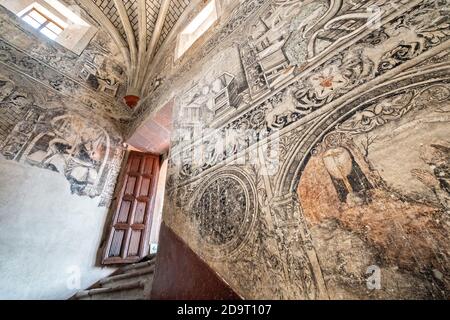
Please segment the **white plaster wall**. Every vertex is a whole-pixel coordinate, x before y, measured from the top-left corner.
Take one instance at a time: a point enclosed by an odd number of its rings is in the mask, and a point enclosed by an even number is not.
[[[75,293],[78,289],[68,287],[68,283],[74,284],[77,268],[80,272],[80,287],[84,289],[115,270],[110,268],[100,268],[94,266],[98,247],[107,212],[107,208],[97,206],[98,200],[71,194],[68,181],[61,174],[0,158],[0,299],[67,299]]]

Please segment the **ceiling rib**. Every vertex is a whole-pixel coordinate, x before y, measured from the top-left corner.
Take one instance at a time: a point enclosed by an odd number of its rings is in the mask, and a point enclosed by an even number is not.
[[[162,0],[161,8],[160,9],[156,23],[154,28],[149,46],[147,53],[146,65],[149,66],[148,65],[153,57],[155,52],[156,46],[160,38],[162,29],[164,25],[164,21],[165,21],[171,0]]]
[[[80,4],[87,10],[100,25],[104,27],[118,47],[124,59],[125,63],[127,67],[128,76],[131,68],[131,62],[129,53],[129,49],[124,39],[115,25],[108,19],[103,11],[91,0],[79,0]]]
[[[146,0],[138,0],[138,26],[139,24],[138,31],[139,32],[138,39],[139,53],[138,64],[141,65],[144,61],[145,57],[145,53],[147,49],[147,43],[148,31],[149,33],[147,26],[148,22],[146,21],[148,20],[146,6],[147,8]]]
[[[162,0],[145,0],[146,5],[147,25],[147,44],[150,43],[152,34],[161,8],[161,4]]]
[[[111,36],[121,51],[126,61],[128,77],[128,91],[127,95],[140,95],[146,78],[146,74],[153,58],[172,29],[175,24],[192,0],[77,0]]]
[[[135,74],[138,67],[137,64],[137,60],[138,56],[137,49],[134,32],[129,19],[125,6],[122,0],[114,0],[114,3],[118,11],[122,24],[124,27],[127,40],[130,51],[131,69],[130,74]],[[131,81],[129,81],[133,89],[136,85],[135,81],[135,77],[132,77]]]

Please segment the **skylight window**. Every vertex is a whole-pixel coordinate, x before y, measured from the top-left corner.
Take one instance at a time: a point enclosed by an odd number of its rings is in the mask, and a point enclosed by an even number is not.
[[[216,0],[211,0],[200,12],[188,25],[181,33],[179,37],[176,51],[176,55],[177,59],[181,57],[195,42],[197,40],[211,27],[218,18],[218,12],[216,4]]]
[[[81,54],[97,31],[97,29],[85,21],[80,15],[81,10],[78,6],[74,4],[67,6],[59,0],[0,0],[0,4],[15,14],[37,31],[77,54]]]
[[[48,17],[49,13],[45,14],[33,7],[31,10],[22,15],[22,19],[29,24],[34,28],[39,30],[42,34],[46,35],[49,39],[55,40],[62,32],[67,25],[67,24],[61,21],[57,22],[54,20]]]

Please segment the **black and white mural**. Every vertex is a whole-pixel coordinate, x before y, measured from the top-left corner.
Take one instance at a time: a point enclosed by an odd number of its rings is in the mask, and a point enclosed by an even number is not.
[[[127,110],[116,102],[117,96],[121,91],[120,84],[126,81],[120,60],[112,52],[110,40],[102,31],[97,34],[82,54],[78,56],[56,44],[47,43],[22,27],[15,17],[0,6],[0,25],[2,29],[0,36],[0,153],[3,158],[53,171],[64,176],[68,182],[70,191],[74,196],[85,196],[98,199],[99,206],[109,206],[112,197],[124,152],[120,127],[120,119],[127,118]],[[7,35],[14,34],[14,41]]]
[[[81,196],[100,197],[99,204],[103,206],[108,204],[111,199],[123,154],[122,140],[117,130],[105,120],[100,120],[75,111],[66,105],[72,103],[76,105],[80,102],[63,100],[59,96],[50,94],[44,90],[40,92],[34,83],[19,76],[1,76],[0,85],[2,97],[0,104],[1,124],[1,135],[0,152],[5,159],[17,161],[57,172],[63,175],[69,181],[71,193]],[[20,87],[15,83],[20,81]]]
[[[164,221],[244,298],[255,299],[448,299],[450,295],[449,201],[450,11],[450,3],[445,0],[318,0],[243,0],[180,59],[174,60],[175,43],[155,56],[154,78],[147,84],[149,95],[133,114],[107,102],[120,96],[124,75],[119,64],[111,64],[102,45],[90,45],[76,70],[77,80],[48,66],[62,56],[56,55],[45,64],[5,39],[0,39],[0,63],[10,68],[0,75],[0,153],[6,158],[57,172],[68,180],[72,194],[99,198],[102,205],[110,197],[122,156],[117,126],[130,134],[157,108],[174,98],[176,105],[164,213]],[[27,90],[26,76],[34,79],[47,89],[36,92]],[[95,110],[100,119],[87,117],[84,109]],[[76,98],[77,103],[61,103],[60,96]]]
[[[171,61],[169,52],[157,73],[165,75],[164,81],[153,93],[149,109],[138,110],[135,126],[155,107],[175,97],[177,106],[167,186],[164,220],[236,290],[246,298],[316,299],[418,299],[448,298],[450,288],[448,227],[449,97],[449,2],[436,0],[410,1],[359,1],[249,0],[236,7],[226,22],[199,47],[179,61]]]
[[[0,27],[2,31],[0,35],[0,62],[6,64],[25,75],[35,79],[61,94],[76,98],[89,108],[107,115],[116,121],[128,121],[132,112],[120,104],[126,91],[127,79],[124,62],[122,57],[110,38],[104,30],[98,30],[91,41],[79,56],[56,43],[37,34],[28,26],[22,23],[19,18],[0,5]]]

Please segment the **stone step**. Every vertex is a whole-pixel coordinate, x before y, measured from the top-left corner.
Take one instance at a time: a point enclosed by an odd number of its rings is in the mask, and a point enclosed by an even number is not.
[[[155,264],[156,258],[154,257],[150,260],[140,262],[125,266],[119,269],[119,272],[122,273],[126,273],[130,271],[130,270],[133,271],[133,270],[147,267],[151,266]]]
[[[75,294],[74,298],[79,300],[86,298],[94,298],[98,296],[107,294],[107,299],[113,298],[112,297],[111,293],[120,292],[122,296],[126,291],[132,290],[139,289],[138,292],[141,292],[143,296],[145,285],[145,281],[139,280],[138,281],[128,282],[130,283],[121,284],[109,287],[105,287],[97,288],[86,290],[82,290]]]
[[[72,299],[79,300],[102,300],[147,299],[150,295],[151,288],[153,280],[153,274],[155,267],[156,255],[151,255],[146,257],[146,260],[122,267],[111,275],[99,281],[90,287],[90,289],[80,291],[73,296]]]
[[[141,288],[138,288],[134,289],[125,290],[110,292],[102,293],[94,294],[96,295],[87,296],[77,299],[78,300],[147,300],[147,299],[144,293],[145,291]]]
[[[101,279],[98,283],[101,287],[105,287],[106,284],[112,283],[120,281],[126,280],[151,274],[154,272],[155,266],[154,264],[150,264],[150,266],[137,268],[138,269],[131,269],[127,272],[125,273],[121,273],[117,274]]]

